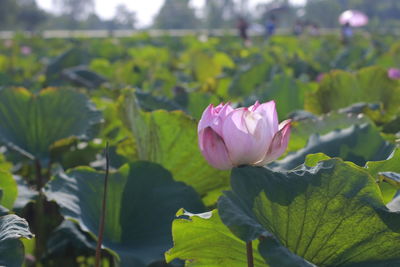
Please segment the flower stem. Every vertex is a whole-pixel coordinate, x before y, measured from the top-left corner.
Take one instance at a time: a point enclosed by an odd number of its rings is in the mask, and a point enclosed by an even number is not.
[[[35,236],[35,255],[36,261],[40,261],[44,251],[44,232],[45,234],[44,227],[44,221],[42,220],[44,217],[44,196],[42,190],[43,184],[42,169],[41,164],[39,160],[35,160],[36,183],[36,189],[38,193],[37,199],[36,199],[34,208],[35,212],[34,214]]]
[[[253,250],[252,245],[252,241],[250,241],[246,243],[247,257],[247,266],[250,267],[254,267]]]
[[[103,239],[106,210],[107,189],[109,172],[109,146],[107,141],[105,150],[106,166],[105,176],[104,183],[104,190],[102,202],[102,207],[99,226],[98,235],[98,240],[96,250],[95,263],[95,267],[99,267],[100,265],[101,253],[101,247]]]

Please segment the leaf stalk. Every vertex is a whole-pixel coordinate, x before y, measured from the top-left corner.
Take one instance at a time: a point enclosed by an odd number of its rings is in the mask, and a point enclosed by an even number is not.
[[[246,243],[247,265],[249,267],[254,267],[253,250],[252,245],[252,241],[250,241]]]
[[[98,240],[96,249],[95,262],[95,267],[99,267],[100,265],[101,253],[101,249],[103,238],[105,221],[106,213],[106,208],[107,190],[108,186],[109,168],[109,145],[107,141],[105,150],[106,166],[104,184],[104,190],[102,202],[102,206],[100,220],[98,234]]]

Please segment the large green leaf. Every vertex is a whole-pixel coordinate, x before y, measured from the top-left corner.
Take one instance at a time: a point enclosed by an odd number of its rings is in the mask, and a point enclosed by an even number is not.
[[[46,84],[54,86],[54,85],[58,85],[62,84],[63,80],[61,74],[64,69],[80,65],[86,63],[87,55],[83,50],[77,47],[72,47],[74,48],[69,49],[53,59],[49,63],[47,67],[45,72],[46,78]]]
[[[288,76],[280,75],[275,75],[271,82],[265,87],[265,91],[261,92],[262,99],[269,100],[275,100],[277,105],[277,111],[280,119],[286,118],[289,113],[296,110],[300,110],[304,108],[304,98],[305,92],[309,91],[313,89],[314,84],[307,84],[303,82],[297,81],[295,79]]]
[[[8,162],[5,159],[3,154],[0,154],[0,190],[2,193],[2,197],[0,203],[3,206],[8,209],[12,210],[14,202],[16,201],[18,193],[17,184],[12,175],[10,171],[11,171],[12,165]]]
[[[0,203],[3,206],[11,210],[13,207],[14,203],[17,198],[18,193],[17,184],[12,175],[10,172],[4,171],[0,169],[0,191],[2,191],[2,197]]]
[[[20,176],[14,175],[14,179],[17,184],[17,188],[18,194],[17,198],[14,203],[14,205],[12,209],[13,210],[17,212],[22,211],[27,204],[31,202],[34,202],[38,195],[38,192],[33,188]]]
[[[6,160],[4,154],[1,154],[0,152],[0,170],[6,171],[10,171],[12,167],[12,164]]]
[[[90,70],[85,66],[77,66],[75,67],[67,68],[62,71],[62,77],[66,79],[72,83],[73,84],[77,86],[85,87],[89,89],[93,89],[99,87],[99,86],[107,81],[107,79],[99,74],[95,72]]]
[[[209,104],[213,104],[216,106],[221,102],[216,96],[211,94],[200,92],[190,92],[188,98],[187,112],[193,117],[198,120],[200,119],[204,110]]]
[[[198,147],[197,134],[197,126],[196,121],[179,111],[169,112],[163,110],[159,110],[151,112],[144,112],[139,109],[133,91],[126,91],[124,95],[121,99],[120,108],[121,114],[126,125],[134,136],[138,158],[144,160],[155,162],[161,164],[173,174],[174,179],[185,183],[192,186],[202,195],[217,189],[225,188],[228,184],[229,172],[225,171],[219,171],[211,167],[202,156]]]
[[[400,149],[396,149],[390,156],[387,160],[377,161],[373,161],[367,162],[366,167],[368,172],[372,175],[376,176],[380,172],[393,172],[400,173]]]
[[[145,111],[151,111],[159,109],[163,109],[171,111],[172,110],[178,110],[182,109],[177,103],[164,97],[160,97],[152,95],[151,93],[139,91],[140,90],[136,90],[135,93],[136,97],[141,108]]]
[[[103,246],[118,254],[121,261],[122,266],[143,266],[161,258],[164,252],[172,246],[171,231],[171,225],[177,210],[182,207],[195,212],[202,212],[204,208],[196,192],[191,188],[179,182],[175,182],[169,172],[157,164],[148,162],[137,162],[121,168],[118,172],[110,173],[109,182]],[[90,233],[95,237],[98,229],[103,191],[104,172],[98,172],[92,169],[83,167],[68,171],[66,174],[59,174],[48,185],[45,192],[48,199],[56,201],[61,208],[61,213],[67,218],[78,222],[82,229]]]
[[[377,59],[376,64],[377,64],[386,68],[390,68],[398,65],[400,61],[400,42],[396,41],[397,42],[392,43],[390,49],[386,53],[382,55]]]
[[[186,266],[204,266],[236,267],[246,266],[247,262],[246,249],[246,243],[235,236],[231,232],[222,222],[216,210],[210,212],[199,214],[188,213],[181,209],[176,215],[178,218],[174,220],[172,228],[174,243],[174,247],[168,251],[165,255],[167,262],[171,261],[178,258],[186,261]],[[253,247],[254,262],[256,266],[265,266],[264,261],[257,250],[257,246],[258,242],[254,242]]]
[[[394,146],[383,139],[376,128],[370,124],[362,124],[360,125],[354,125],[348,128],[333,131],[322,136],[317,135],[313,135],[309,138],[307,146],[304,148],[288,155],[284,159],[273,164],[271,166],[278,169],[290,170],[302,164],[308,154],[319,153],[323,153],[331,157],[340,157],[345,160],[351,161],[363,167],[368,160],[382,160],[387,158],[393,150]]]
[[[222,66],[218,64],[216,60],[208,54],[199,52],[192,52],[188,54],[190,54],[189,67],[190,67],[196,81],[198,81],[202,83],[204,83],[209,79],[210,79],[214,78],[220,74],[222,70]]]
[[[371,161],[366,163],[366,169],[370,174],[376,178],[382,191],[384,197],[385,203],[391,202],[396,195],[400,187],[400,181],[398,178],[400,175],[400,150],[396,149],[390,156],[387,160],[377,161]],[[396,200],[393,204],[397,205],[399,204]]]
[[[3,142],[32,159],[38,159],[44,161],[49,159],[49,152],[51,145],[58,140],[74,136],[80,138],[86,137],[88,132],[92,125],[101,122],[101,113],[96,111],[84,95],[71,90],[50,88],[43,90],[36,95],[23,88],[4,88],[0,90],[0,138]]]
[[[389,159],[380,161],[371,161],[366,163],[365,170],[368,172],[375,178],[381,190],[383,198],[385,204],[391,205],[396,205],[400,204],[396,202],[395,203],[389,204],[394,198],[400,188],[400,168],[398,164],[400,157],[400,153],[398,149],[390,155]],[[321,153],[316,154],[312,154],[308,155],[306,159],[304,164],[311,167],[316,166],[318,162],[323,160],[330,159],[330,157]]]
[[[252,94],[264,83],[268,80],[270,73],[272,64],[270,60],[266,61],[260,58],[255,59],[260,63],[245,66],[236,74],[231,83],[228,90],[230,97],[246,97]]]
[[[311,135],[324,135],[336,130],[344,129],[349,127],[353,125],[361,125],[367,123],[373,124],[366,116],[360,116],[351,114],[345,114],[332,112],[318,117],[310,115],[308,118],[301,118],[300,120],[296,120],[296,116],[295,114],[292,122],[292,126],[290,140],[288,147],[288,151],[295,151],[305,147],[307,142]]]
[[[365,102],[382,103],[384,109],[390,113],[394,114],[399,111],[400,91],[397,81],[388,78],[386,69],[378,67],[367,67],[354,74],[337,70],[331,72],[324,78],[319,88],[316,92],[310,94],[306,99],[306,109],[315,113],[326,113],[330,111],[349,106],[357,102]]]
[[[316,266],[308,262],[302,258],[292,252],[281,244],[279,242],[276,238],[271,235],[269,235],[261,238],[260,237],[261,241],[259,245],[259,252],[265,260],[268,265],[272,267],[274,266],[285,267],[316,267]]]
[[[0,266],[15,267],[19,267],[22,265],[24,258],[24,247],[22,243],[19,239],[22,238],[32,238],[33,234],[30,232],[28,224],[26,220],[19,217],[15,215],[8,215],[0,217]]]
[[[222,221],[239,237],[244,240],[251,240],[265,234],[272,233],[282,245],[293,253],[318,266],[398,266],[400,259],[400,213],[388,209],[384,204],[381,193],[373,177],[368,174],[364,169],[351,163],[346,163],[338,159],[330,159],[320,162],[314,167],[303,166],[295,171],[283,173],[277,172],[261,167],[249,167],[235,168],[232,173],[231,182],[232,190],[219,199],[219,211]],[[303,266],[294,264],[284,265],[278,261],[269,262],[270,266]],[[265,247],[260,247],[261,253],[265,255]],[[290,257],[284,257],[280,260],[286,260]]]
[[[47,242],[47,248],[45,257],[46,259],[53,258],[61,257],[67,255],[77,257],[83,255],[93,255],[96,248],[96,243],[91,236],[84,232],[80,230],[77,224],[69,220],[64,220],[51,234]]]

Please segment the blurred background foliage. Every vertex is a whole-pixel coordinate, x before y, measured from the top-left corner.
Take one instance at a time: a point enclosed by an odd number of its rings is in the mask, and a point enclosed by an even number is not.
[[[165,29],[202,29],[231,28],[235,27],[238,16],[243,16],[249,21],[256,23],[261,23],[270,16],[276,16],[280,27],[292,27],[293,23],[299,19],[307,23],[317,23],[319,27],[326,28],[338,27],[337,17],[344,9],[357,9],[367,14],[371,20],[367,29],[394,30],[400,26],[400,2],[396,0],[334,0],[307,0],[304,5],[293,5],[287,0],[266,1],[266,3],[260,4],[251,12],[248,7],[248,0],[206,0],[202,8],[194,8],[190,0],[166,0],[148,28]],[[137,25],[137,14],[122,4],[116,7],[114,17],[110,19],[103,19],[95,13],[95,4],[93,0],[53,0],[58,12],[50,13],[40,8],[34,0],[1,0],[0,5],[0,30],[26,30],[30,31],[56,29],[135,29]]]

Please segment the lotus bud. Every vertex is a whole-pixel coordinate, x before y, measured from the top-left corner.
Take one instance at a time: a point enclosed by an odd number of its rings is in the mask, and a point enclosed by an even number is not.
[[[218,169],[225,170],[230,169],[236,166],[245,165],[262,166],[277,159],[285,152],[289,141],[291,122],[287,120],[279,124],[274,100],[263,104],[258,102],[247,108],[245,107],[233,109],[229,103],[225,105],[221,104],[217,106],[209,105],[203,113],[198,126],[199,146],[203,155],[210,165]]]

